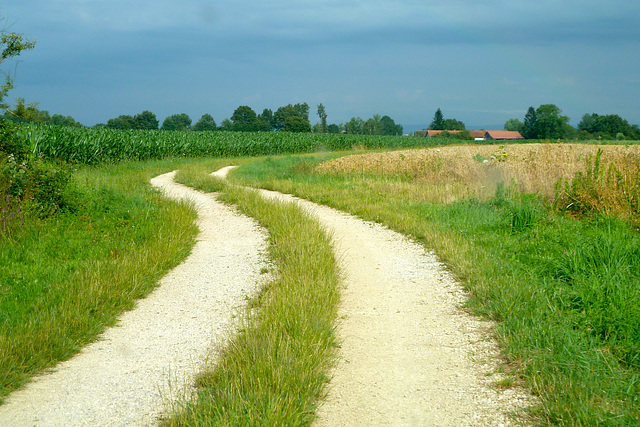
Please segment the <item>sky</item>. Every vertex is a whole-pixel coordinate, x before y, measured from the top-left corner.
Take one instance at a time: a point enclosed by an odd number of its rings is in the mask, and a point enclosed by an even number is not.
[[[8,98],[22,97],[53,114],[70,115],[88,127],[123,114],[134,115],[149,109],[161,120],[172,114],[187,113],[194,122],[207,112],[219,123],[241,105],[248,105],[258,113],[289,104],[308,102],[312,124],[318,121],[317,104],[324,104],[329,123],[344,123],[352,117],[370,118],[375,114],[388,115],[408,131],[427,127],[439,107],[446,118],[461,120],[471,129],[501,129],[508,118],[522,118],[530,105],[555,104],[577,125],[584,113],[617,114],[634,124],[640,124],[640,0],[546,0],[362,0],[215,0],[6,0],[0,3],[3,30],[20,33],[38,42],[34,50],[23,52],[17,63],[4,61],[0,69],[15,76],[15,87]]]

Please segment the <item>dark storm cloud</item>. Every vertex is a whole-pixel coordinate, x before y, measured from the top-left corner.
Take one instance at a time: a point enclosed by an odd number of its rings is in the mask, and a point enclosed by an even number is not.
[[[538,103],[556,103],[576,120],[585,112],[619,113],[634,123],[640,122],[640,112],[636,104],[640,84],[638,76],[640,35],[636,22],[640,14],[640,2],[554,1],[386,1],[324,0],[310,1],[220,1],[24,0],[0,9],[11,29],[39,39],[36,50],[23,54],[14,95],[41,102],[43,108],[76,116],[89,125],[116,115],[150,109],[161,115],[185,110],[193,115],[212,112],[219,121],[241,103],[253,102],[254,109],[273,108],[291,102],[324,103],[336,122],[379,112],[407,124],[426,122],[437,106],[470,124],[498,124]]]

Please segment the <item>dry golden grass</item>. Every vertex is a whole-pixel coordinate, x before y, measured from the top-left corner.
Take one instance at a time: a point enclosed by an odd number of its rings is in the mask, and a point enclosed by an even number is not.
[[[606,169],[611,165],[626,176],[637,177],[640,163],[640,146],[567,144],[559,143],[538,143],[534,144],[479,145],[471,144],[425,149],[363,154],[334,159],[320,165],[317,171],[325,173],[340,173],[373,174],[387,176],[399,176],[408,178],[406,183],[401,180],[390,181],[387,186],[394,186],[396,192],[421,192],[418,198],[435,202],[449,202],[471,195],[484,199],[494,194],[498,183],[516,184],[519,191],[540,194],[552,200],[557,197],[556,188],[560,180],[570,182],[578,172],[585,173],[591,166],[599,149],[603,151],[601,160]]]

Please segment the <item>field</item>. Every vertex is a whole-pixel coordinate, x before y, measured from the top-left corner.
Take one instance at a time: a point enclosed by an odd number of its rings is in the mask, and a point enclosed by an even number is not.
[[[288,192],[374,220],[414,237],[436,251],[469,290],[468,310],[499,322],[497,333],[505,355],[504,369],[542,399],[530,414],[542,425],[632,425],[640,423],[640,221],[640,146],[554,143],[482,145],[401,137],[362,137],[346,135],[138,132],[24,126],[19,131],[33,151],[49,161],[65,161],[73,170],[62,208],[50,216],[1,217],[5,224],[12,220],[12,235],[0,234],[0,304],[2,320],[0,335],[0,395],[6,395],[40,370],[69,357],[114,320],[116,315],[152,290],[157,278],[187,255],[195,229],[182,227],[194,219],[189,206],[164,201],[146,185],[150,176],[176,169],[192,169],[190,181],[207,185],[206,173],[226,164],[244,165],[230,176],[233,182]],[[160,235],[176,236],[169,247],[156,245]],[[435,144],[427,148],[406,149],[424,142]]]
[[[543,398],[540,407],[531,411],[542,425],[636,425],[639,419],[640,377],[640,237],[638,233],[638,146],[603,147],[559,144],[486,146],[472,145],[348,156],[330,160],[324,156],[275,159],[249,164],[233,175],[243,184],[265,186],[332,206],[387,225],[420,240],[437,252],[469,290],[468,309],[499,322],[498,334],[513,381],[524,381],[533,393]],[[530,193],[518,191],[525,186]]]

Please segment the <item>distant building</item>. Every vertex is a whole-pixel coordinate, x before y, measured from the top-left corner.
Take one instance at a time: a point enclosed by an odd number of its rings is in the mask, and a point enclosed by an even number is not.
[[[477,131],[467,131],[474,140],[520,140],[525,138],[517,131],[508,131],[492,130],[488,131],[482,130]],[[442,130],[421,130],[415,131],[414,135],[418,137],[433,137],[443,132]],[[460,132],[456,130],[446,131],[451,134],[456,134]]]
[[[484,138],[486,140],[520,140],[525,138],[517,131],[506,131],[486,131]]]

